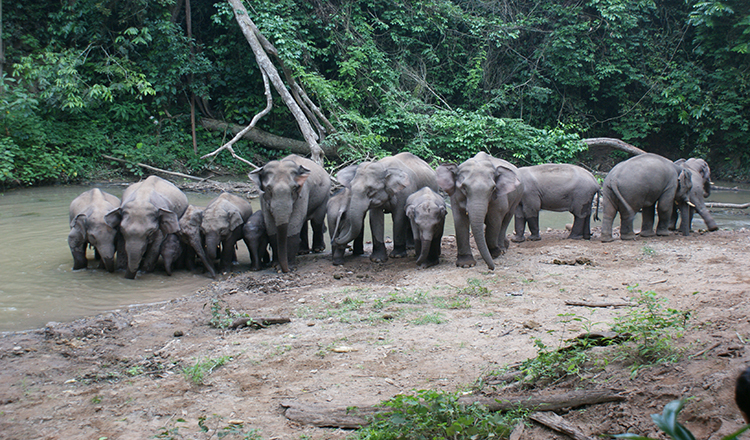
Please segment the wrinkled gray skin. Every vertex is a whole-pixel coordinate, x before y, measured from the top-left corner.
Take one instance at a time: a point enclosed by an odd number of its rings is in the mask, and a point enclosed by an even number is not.
[[[483,152],[459,165],[452,164],[442,165],[437,169],[439,187],[450,195],[453,214],[458,252],[456,265],[460,267],[472,267],[476,265],[469,242],[469,234],[470,228],[477,247],[489,269],[494,270],[495,265],[493,259],[505,252],[510,245],[506,237],[507,228],[523,195],[523,184],[519,178],[517,168],[505,160],[495,158]]]
[[[268,252],[269,238],[266,229],[262,211],[256,211],[248,218],[243,227],[243,239],[248,249],[251,260],[251,269],[255,271],[261,270],[262,268],[270,263],[270,257]]]
[[[602,192],[603,199],[602,242],[609,242],[613,240],[612,227],[615,216],[619,213],[621,218],[620,235],[623,240],[634,240],[633,221],[638,211],[642,211],[642,227],[639,236],[644,237],[654,236],[654,214],[658,209],[658,222],[655,234],[661,236],[669,235],[669,227],[674,204],[680,205],[681,215],[688,216],[688,195],[692,187],[690,171],[659,155],[649,153],[636,156],[618,164],[610,171],[603,183]],[[685,221],[681,230],[683,235],[690,234]]]
[[[418,267],[423,269],[439,264],[439,257],[441,253],[441,244],[447,210],[445,202],[441,196],[430,188],[425,187],[408,197],[405,206],[406,215],[409,218],[414,239]]]
[[[164,240],[161,247],[160,254],[163,261],[165,272],[171,276],[174,269],[180,269],[185,265],[186,251],[186,246],[176,234],[168,234]]]
[[[157,176],[151,176],[146,179],[131,185],[124,192],[119,211],[107,214],[107,222],[111,216],[121,215],[120,230],[124,239],[127,258],[126,278],[134,279],[139,268],[147,272],[152,272],[160,254],[161,245],[167,234],[176,233],[180,229],[179,220],[188,205],[187,196],[173,184]]]
[[[347,218],[347,212],[351,199],[351,188],[343,187],[330,196],[327,205],[327,218],[329,234],[331,238],[332,256],[332,261],[334,265],[342,265],[344,262],[343,258],[347,247],[346,245],[340,245],[335,242],[335,238],[342,228]],[[364,252],[363,248],[364,240],[364,227],[361,227],[360,233],[353,241],[353,255],[362,255]]]
[[[331,185],[330,178],[325,170],[321,166],[310,160],[296,155],[291,155],[281,160],[268,162],[264,167],[250,173],[249,177],[261,191],[261,208],[274,257],[284,273],[289,272],[294,263],[300,247],[300,235],[303,227],[309,219],[313,230],[313,252],[322,252],[325,248],[324,236],[326,207]]]
[[[69,210],[70,226],[71,230],[68,236],[68,243],[74,259],[74,270],[86,268],[88,264],[86,253],[88,244],[95,248],[95,257],[100,260],[100,268],[104,268],[109,272],[113,272],[116,266],[115,261],[116,245],[119,235],[118,228],[121,219],[119,213],[120,199],[97,188],[82,193],[71,202]],[[107,218],[109,212],[115,213]]]
[[[530,235],[528,239],[534,241],[542,239],[539,232],[539,210],[545,210],[559,212],[567,211],[574,215],[574,222],[570,233],[567,238],[572,239],[590,239],[591,235],[590,226],[592,203],[594,197],[600,189],[598,182],[590,172],[579,166],[568,164],[544,164],[540,165],[518,168],[519,177],[524,187],[524,193],[522,199],[515,212],[515,235],[510,239],[515,242],[524,242],[525,225],[528,224]]]
[[[201,230],[201,226],[203,219],[204,208],[198,207],[193,205],[189,205],[179,220],[180,230],[177,235],[185,246],[185,263],[192,272],[195,268],[195,257],[198,257],[211,278],[215,278],[216,274],[213,263],[209,262],[205,249],[205,240]]]
[[[687,230],[692,229],[692,221],[693,215],[697,212],[703,219],[709,231],[714,231],[719,229],[718,225],[711,215],[705,204],[705,198],[710,197],[711,186],[710,169],[706,161],[702,159],[691,158],[687,159],[680,159],[674,163],[691,171],[692,181],[692,187],[689,193],[689,211],[687,219]],[[677,218],[680,217],[680,231],[685,227],[681,224],[686,221],[686,217],[677,215],[680,207],[676,206],[670,224],[670,229],[676,229]]]
[[[205,240],[206,256],[209,262],[213,262],[217,257],[217,249],[221,249],[219,260],[219,271],[224,273],[231,271],[232,263],[235,257],[235,243],[243,237],[243,227],[248,218],[252,215],[252,208],[249,202],[243,198],[228,192],[224,192],[209,202],[203,213],[203,218],[200,228]]]
[[[386,157],[376,162],[366,162],[345,168],[337,174],[337,178],[342,185],[351,189],[351,199],[342,228],[334,240],[337,246],[344,246],[355,239],[361,233],[365,216],[369,210],[373,249],[370,260],[374,262],[385,262],[388,258],[384,240],[384,212],[391,212],[393,224],[393,249],[390,256],[394,258],[406,257],[406,244],[411,235],[409,222],[405,212],[405,203],[409,195],[424,187],[438,191],[435,171],[424,161],[411,153],[400,153],[394,156]]]

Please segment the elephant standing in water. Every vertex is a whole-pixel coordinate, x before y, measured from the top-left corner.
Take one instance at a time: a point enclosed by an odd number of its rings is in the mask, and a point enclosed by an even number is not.
[[[406,199],[412,194],[425,186],[437,192],[437,180],[435,172],[425,161],[410,153],[405,152],[383,158],[376,162],[366,162],[343,169],[336,175],[340,183],[351,190],[351,198],[341,230],[337,231],[333,241],[338,246],[345,246],[361,234],[365,216],[369,211],[373,248],[369,259],[374,262],[385,262],[389,258],[385,246],[384,213],[390,211],[393,221],[393,250],[389,256],[397,258],[406,256],[406,241],[411,238],[410,227],[405,211]]]
[[[406,214],[410,221],[414,238],[415,250],[417,258],[416,262],[419,268],[427,268],[439,264],[439,259],[441,252],[441,244],[445,221],[447,212],[445,202],[441,196],[430,188],[425,187],[408,197],[405,206]]]
[[[567,238],[572,239],[590,239],[591,235],[590,226],[592,203],[594,197],[600,190],[599,184],[593,174],[581,167],[569,164],[544,164],[540,165],[518,168],[518,174],[524,188],[524,193],[522,199],[515,212],[515,235],[510,239],[515,242],[524,242],[525,225],[528,223],[530,234],[529,239],[533,241],[542,239],[539,232],[539,210],[546,210],[559,212],[570,211],[574,216],[574,222],[570,233]]]
[[[201,225],[203,221],[204,208],[198,207],[194,205],[189,205],[179,220],[180,230],[176,234],[185,246],[185,262],[188,269],[192,271],[195,269],[195,255],[199,258],[211,278],[216,278],[216,272],[213,263],[209,261],[205,249],[205,239],[201,230]]]
[[[677,215],[679,211],[679,207],[675,206],[670,229],[676,229],[677,218],[680,217],[680,230],[684,230],[683,222],[687,221],[687,230],[691,230],[693,214],[696,212],[702,217],[709,231],[714,231],[719,229],[718,225],[711,215],[705,204],[705,198],[710,197],[711,186],[710,169],[706,161],[702,159],[691,158],[687,159],[680,159],[674,163],[691,171],[692,183],[692,187],[689,193],[689,211],[687,217]]]
[[[655,213],[658,209],[658,222],[655,235],[669,235],[669,227],[674,204],[678,204],[684,219],[688,214],[688,195],[692,187],[692,172],[659,155],[648,153],[635,156],[618,164],[609,172],[603,183],[602,191],[603,199],[602,242],[613,241],[612,226],[615,217],[619,212],[621,219],[620,235],[623,240],[634,240],[633,222],[636,213],[642,210],[642,227],[639,235],[643,237],[654,236],[654,221]],[[683,235],[689,235],[688,222],[683,222],[680,229]]]
[[[307,228],[306,221],[310,221],[313,231],[313,252],[320,252],[325,249],[324,235],[326,207],[331,185],[330,178],[327,173],[321,166],[310,160],[296,155],[290,155],[281,160],[268,162],[265,166],[249,174],[249,178],[254,182],[261,192],[261,208],[274,257],[283,272],[288,273],[300,248],[300,236],[303,227]]]
[[[506,231],[522,198],[524,189],[515,166],[504,160],[495,158],[483,152],[481,152],[459,165],[453,164],[441,165],[437,170],[438,182],[443,190],[450,195],[458,252],[456,265],[462,267],[471,267],[476,265],[469,242],[469,231],[473,233],[476,246],[491,271],[495,266],[493,259],[505,252],[510,245],[506,237]]]
[[[243,198],[233,194],[224,192],[209,202],[203,213],[203,217],[200,228],[205,240],[206,255],[210,265],[217,258],[217,248],[221,248],[219,259],[219,272],[229,272],[236,255],[235,248],[236,242],[243,238],[243,227],[248,218],[252,215],[252,208],[249,202]]]
[[[151,176],[146,179],[131,185],[124,192],[120,208],[107,214],[105,218],[108,223],[114,223],[117,217],[121,217],[120,230],[124,239],[127,258],[127,267],[125,277],[133,280],[141,267],[146,272],[152,272],[159,257],[162,243],[168,234],[178,233],[180,229],[179,220],[188,206],[188,200],[185,194],[173,184],[157,176]]]
[[[251,260],[251,266],[252,270],[257,271],[261,270],[263,266],[270,264],[270,256],[268,252],[269,239],[266,229],[262,211],[256,211],[248,218],[243,227],[243,239],[248,249]]]
[[[87,245],[94,246],[96,258],[100,260],[100,268],[105,268],[108,272],[112,272],[116,269],[115,259],[116,247],[122,247],[121,239],[118,230],[121,218],[119,214],[120,199],[113,195],[103,191],[98,188],[94,188],[83,193],[77,197],[71,202],[69,210],[70,232],[68,236],[68,242],[74,261],[74,270],[86,268],[88,264],[86,255]],[[112,215],[107,215],[112,211]]]

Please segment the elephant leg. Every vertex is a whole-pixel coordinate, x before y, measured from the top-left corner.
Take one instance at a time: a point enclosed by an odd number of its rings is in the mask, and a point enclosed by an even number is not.
[[[442,233],[442,226],[439,231],[434,235],[430,245],[427,258],[425,262],[423,263],[422,268],[428,268],[439,264],[439,258],[441,253]]]
[[[523,214],[519,214],[517,209],[517,212],[514,218],[514,225],[515,235],[511,239],[511,241],[519,243],[525,241],[525,236],[524,238],[526,223],[526,219]]]
[[[332,265],[343,265],[344,262],[345,246],[343,246],[332,244]]]
[[[313,246],[312,251],[315,253],[322,253],[325,249],[325,235],[324,237],[325,230],[324,223],[322,219],[319,222],[316,218],[310,221],[312,229],[313,235],[312,244]]]
[[[669,228],[670,221],[673,207],[673,201],[669,201],[668,203],[665,203],[666,207],[662,208],[662,203],[660,202],[657,209],[658,211],[658,221],[656,229],[656,235],[661,236],[666,236],[670,235]],[[688,221],[684,224],[686,225],[681,225],[681,228],[684,228],[689,231],[688,227],[689,219],[685,219]],[[683,217],[687,217],[689,216],[687,208],[682,212],[684,213]]]
[[[352,246],[352,252],[355,256],[364,254],[364,226],[363,228],[362,226],[361,231],[357,237],[355,239]]]
[[[584,238],[588,239],[590,236],[590,231],[588,231],[588,237],[586,237],[586,219],[590,219],[590,215],[586,217],[574,217],[574,222],[570,234],[565,238],[570,239],[575,239],[579,240]]]
[[[423,244],[417,232],[417,233],[412,235],[413,240],[414,242],[414,246],[415,254],[418,260],[419,262],[419,260],[422,255]],[[426,253],[426,248],[425,251]]]
[[[415,249],[416,243],[416,237],[413,235],[413,231],[411,225],[409,221],[406,221],[406,226],[407,230],[405,234],[406,240],[405,244],[405,248],[406,250]]]
[[[591,215],[589,212],[584,218],[583,222],[584,224],[582,230],[582,234],[584,239],[586,240],[590,240],[591,238]]]
[[[140,269],[147,273],[150,273],[154,271],[156,264],[160,255],[161,247],[166,237],[164,233],[160,230],[157,230],[153,237],[153,241],[149,245],[143,257]]]
[[[539,218],[537,213],[536,215],[527,219],[528,224],[530,233],[529,240],[533,241],[537,241],[541,240],[539,225]]]
[[[387,261],[388,257],[386,247],[384,241],[384,213],[382,209],[372,209],[370,212],[370,223],[372,238],[372,245],[373,249],[370,256],[370,260],[377,263],[383,263]]]
[[[221,250],[219,266],[219,272],[224,273],[231,272],[233,258],[235,254],[234,249],[234,243],[231,242],[231,240],[226,240],[222,243]]]
[[[655,206],[651,205],[643,208],[641,215],[642,219],[642,223],[641,230],[639,234],[642,237],[650,237],[654,236],[654,230],[653,232],[655,213]]]
[[[393,241],[394,245],[390,257],[395,258],[402,258],[407,256],[407,243],[410,238],[416,242],[418,238],[412,235],[410,222],[403,209],[399,210],[395,210],[392,214],[393,224]]]
[[[633,225],[635,214],[632,215],[624,216],[620,213],[621,220],[620,223],[620,238],[623,240],[635,240],[635,234],[633,229]]]
[[[301,241],[301,233],[293,235],[287,237],[287,257],[289,267],[295,266],[296,261],[296,255],[298,255]]]
[[[454,209],[453,212],[454,216],[455,230],[457,249],[457,255],[456,266],[464,268],[474,267],[476,265],[476,261],[473,257],[469,240],[469,228],[470,226],[468,216]],[[456,201],[453,206],[457,206]]]
[[[309,254],[310,252],[309,242],[308,235],[308,221],[304,221],[299,235],[300,239],[300,243],[298,252],[300,255]]]

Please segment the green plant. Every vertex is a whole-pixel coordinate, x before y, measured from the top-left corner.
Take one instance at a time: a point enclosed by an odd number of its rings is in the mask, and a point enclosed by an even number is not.
[[[203,416],[199,417],[197,423],[201,433],[205,434],[207,440],[215,436],[220,439],[225,438],[240,438],[244,440],[262,440],[262,437],[257,429],[249,429],[246,433],[244,423],[238,421],[234,421],[224,424],[223,417],[215,414],[209,417]],[[166,426],[159,428],[158,433],[151,438],[170,440],[175,440],[187,438],[180,432],[180,428],[185,428],[184,424],[188,422],[183,418],[179,418],[172,421]]]
[[[612,329],[626,339],[619,346],[621,359],[631,362],[631,372],[634,376],[641,368],[661,362],[675,362],[681,358],[683,352],[673,345],[674,340],[681,336],[687,325],[691,312],[677,310],[666,307],[666,299],[658,298],[655,292],[636,290],[636,286],[630,286],[629,290],[637,292],[639,296],[637,300],[638,307],[631,307],[627,313],[616,315]]]
[[[420,390],[411,395],[401,394],[381,404],[389,411],[376,415],[373,422],[356,433],[356,438],[362,440],[432,439],[456,439],[507,438],[513,428],[522,418],[521,412],[512,411],[504,413],[488,411],[485,407],[476,404],[466,405],[460,404],[457,393],[448,393],[429,390]]]
[[[677,417],[688,399],[681,399],[672,401],[665,405],[662,414],[654,414],[651,416],[655,424],[665,433],[675,440],[695,440],[694,436],[690,431],[677,421]],[[646,437],[631,433],[614,435],[619,438],[634,440],[657,440],[649,437]],[[734,440],[741,434],[750,429],[750,425],[747,425],[735,432],[722,438],[722,440]]]
[[[232,359],[228,354],[215,359],[208,358],[208,357],[201,361],[197,361],[194,365],[183,368],[182,372],[184,377],[193,384],[202,385],[208,375],[212,373],[215,369],[222,366]]]
[[[428,313],[417,318],[411,321],[416,325],[437,324],[441,324],[446,321],[444,316],[439,312],[432,313]]]
[[[459,293],[474,296],[487,296],[491,293],[489,289],[484,286],[484,281],[479,279],[473,278],[468,278],[467,281],[467,286],[464,288],[459,290]]]
[[[644,256],[651,257],[655,255],[656,255],[656,250],[652,248],[649,244],[645,243],[642,247],[642,252]]]
[[[250,314],[237,312],[229,307],[223,300],[215,298],[211,300],[211,316],[209,323],[214,327],[221,329],[225,329],[230,327],[236,319],[243,318],[248,318]]]

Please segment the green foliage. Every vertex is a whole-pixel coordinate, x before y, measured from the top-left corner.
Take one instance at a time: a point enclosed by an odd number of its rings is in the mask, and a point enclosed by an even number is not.
[[[691,313],[665,307],[666,299],[656,297],[656,292],[636,290],[636,286],[629,289],[639,294],[637,301],[639,307],[631,307],[627,313],[618,315],[614,319],[612,330],[626,337],[625,342],[619,346],[620,351],[619,358],[631,363],[631,372],[635,376],[641,368],[663,362],[676,362],[681,358],[682,352],[673,345],[674,340],[680,337],[685,329]]]
[[[507,438],[513,427],[522,419],[519,412],[491,412],[478,404],[460,405],[457,394],[425,390],[420,390],[411,395],[401,394],[383,403],[389,412],[376,415],[373,423],[359,430],[356,434],[356,438],[362,440],[389,440],[406,439],[423,440],[445,438],[457,439],[498,438]],[[356,413],[356,407],[351,409]]]
[[[677,417],[688,399],[681,399],[672,401],[665,405],[662,414],[654,414],[651,416],[657,427],[674,440],[695,440],[694,436],[690,431],[677,421]],[[656,440],[649,437],[646,437],[631,433],[617,434],[613,437],[634,440]],[[722,437],[722,440],[734,440],[750,428],[750,424],[729,435]]]
[[[232,359],[232,357],[227,355],[214,359],[208,357],[202,360],[198,360],[194,365],[183,368],[182,372],[184,377],[190,382],[196,385],[203,385],[206,377],[212,373],[215,369],[220,367]]]
[[[225,438],[233,439],[236,438],[246,440],[262,440],[262,437],[257,429],[250,429],[245,432],[244,424],[234,421],[227,423],[223,422],[223,417],[215,414],[209,417],[203,416],[199,417],[197,423],[199,430],[204,436],[201,438],[209,439],[215,436],[220,439]],[[157,433],[151,438],[170,440],[176,440],[188,438],[197,438],[192,435],[188,437],[179,430],[182,429],[187,429],[186,420],[182,418],[178,418],[170,421],[169,425],[160,428]]]

